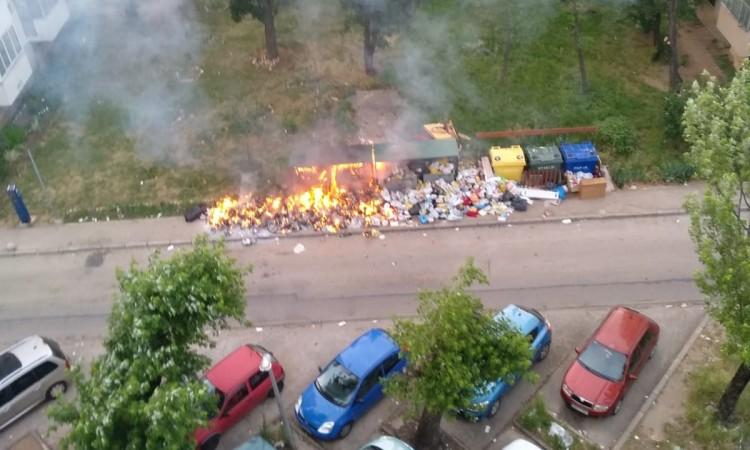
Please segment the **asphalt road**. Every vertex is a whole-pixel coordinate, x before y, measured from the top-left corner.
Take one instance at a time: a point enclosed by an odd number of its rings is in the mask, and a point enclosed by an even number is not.
[[[698,265],[688,233],[686,219],[672,217],[586,222],[564,225],[558,219],[547,224],[488,228],[461,228],[429,232],[385,233],[385,239],[366,240],[358,235],[346,238],[326,237],[263,242],[253,247],[231,246],[229,251],[241,264],[253,264],[254,272],[247,276],[247,317],[256,325],[284,324],[382,318],[414,313],[416,292],[448,282],[461,264],[470,256],[489,275],[490,285],[476,288],[489,308],[497,308],[509,302],[554,308],[680,302],[700,302],[701,297],[690,278]],[[131,261],[145,262],[150,250],[124,250],[105,253],[88,253],[0,258],[0,343],[6,344],[40,329],[54,338],[96,337],[103,334],[116,286],[115,269],[127,267]],[[292,251],[297,242],[306,247],[300,255]]]

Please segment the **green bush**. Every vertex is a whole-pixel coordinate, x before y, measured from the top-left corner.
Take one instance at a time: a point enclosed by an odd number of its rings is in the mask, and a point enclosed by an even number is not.
[[[675,182],[684,183],[691,180],[695,173],[695,168],[690,164],[682,160],[673,160],[675,161],[670,161],[662,165],[661,170],[662,179],[667,182]]]
[[[0,153],[3,153],[14,148],[19,145],[23,144],[26,140],[26,131],[22,128],[15,125],[6,125],[0,132]]]
[[[610,117],[598,123],[597,141],[607,149],[621,156],[626,156],[631,154],[636,148],[638,141],[638,136],[633,126],[624,117]]]
[[[538,396],[533,399],[533,400],[527,410],[520,416],[519,421],[522,427],[532,432],[539,432],[546,433],[550,426],[552,419],[547,409],[543,398]]]
[[[627,184],[637,181],[643,180],[645,177],[645,173],[642,167],[632,165],[630,166],[626,165],[624,166],[616,166],[611,169],[611,175],[613,183],[619,188],[623,187]]]
[[[684,130],[682,120],[687,98],[687,94],[670,93],[665,96],[664,105],[664,135],[669,139],[676,140],[674,141],[682,140],[683,130]]]

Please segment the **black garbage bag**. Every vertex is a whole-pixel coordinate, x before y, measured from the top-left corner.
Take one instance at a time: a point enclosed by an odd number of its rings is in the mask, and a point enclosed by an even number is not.
[[[515,197],[515,195],[509,191],[505,191],[502,196],[502,202],[512,202]]]
[[[516,197],[511,201],[511,205],[514,210],[522,212],[527,211],[528,207],[528,204],[526,199],[520,197]]]
[[[207,211],[208,207],[205,203],[200,203],[188,209],[185,213],[184,216],[186,222],[192,222],[199,219],[203,213],[204,214]]]

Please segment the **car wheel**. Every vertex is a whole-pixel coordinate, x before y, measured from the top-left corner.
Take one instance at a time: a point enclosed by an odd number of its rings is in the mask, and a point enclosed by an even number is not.
[[[221,435],[215,434],[210,437],[206,440],[200,445],[200,450],[215,450],[218,446],[220,439]]]
[[[550,350],[551,344],[552,343],[547,343],[542,349],[536,362],[540,362],[544,360],[548,355]]]
[[[500,399],[499,399],[492,403],[492,404],[489,409],[487,417],[491,418],[495,416],[499,410],[500,406]]]
[[[47,390],[46,395],[47,400],[52,400],[56,399],[62,395],[67,391],[67,383],[61,381],[54,384]]]
[[[283,390],[284,386],[284,381],[282,380],[277,382],[277,387],[280,394]],[[273,389],[274,388],[271,388],[268,393],[268,397],[270,398],[274,398],[275,397],[275,393]]]
[[[351,431],[352,427],[352,423],[349,423],[342,427],[342,428],[339,434],[339,439],[342,439],[347,437]]]
[[[622,406],[622,402],[623,402],[622,398],[620,398],[617,403],[613,411],[613,414],[611,415],[617,415],[619,412]]]

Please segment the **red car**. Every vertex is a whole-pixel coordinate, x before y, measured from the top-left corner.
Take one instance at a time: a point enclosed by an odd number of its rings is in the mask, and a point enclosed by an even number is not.
[[[602,323],[582,349],[576,347],[577,358],[571,365],[564,376],[561,388],[561,394],[566,403],[573,409],[585,415],[600,416],[617,414],[621,408],[624,396],[632,384],[636,380],[646,361],[651,358],[658,340],[660,330],[658,325],[651,319],[637,311],[630,308],[620,306],[612,309]]]
[[[260,371],[260,366],[263,354],[268,352],[272,357],[272,367],[280,392],[283,388],[284,369],[271,353],[259,345],[245,345],[235,350],[210,369],[206,375],[205,380],[211,391],[217,394],[219,398],[219,409],[217,415],[209,420],[208,427],[196,430],[195,435],[197,446],[200,450],[213,450],[217,447],[222,434],[230,428],[266,399],[274,396],[269,373]]]

